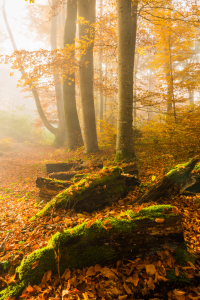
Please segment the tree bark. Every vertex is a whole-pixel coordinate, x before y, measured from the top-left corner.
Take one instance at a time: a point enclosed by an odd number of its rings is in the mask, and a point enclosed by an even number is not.
[[[133,81],[134,59],[135,54],[133,37],[136,38],[137,23],[136,21],[133,29],[132,26],[133,23],[131,13],[132,4],[132,0],[117,0],[118,38],[118,112],[117,129],[117,133],[116,160],[130,160],[135,158],[134,144],[132,122],[133,124]],[[136,0],[135,13],[134,17],[137,18],[137,2]]]
[[[63,82],[63,92],[64,108],[66,127],[67,137],[68,143],[67,145],[69,149],[73,149],[74,147],[81,146],[83,143],[80,125],[79,122],[76,104],[75,83],[75,73],[73,72],[70,76],[71,80],[65,78]],[[64,38],[64,47],[69,44],[70,45],[75,45],[76,26],[77,12],[77,5],[76,0],[67,0],[67,15],[65,23]],[[75,52],[72,54],[75,55]]]
[[[147,203],[151,201],[155,201],[161,203],[162,203],[164,199],[173,199],[173,198],[184,190],[184,188],[192,171],[197,163],[198,163],[200,159],[198,156],[193,158],[190,162],[184,165],[178,165],[165,176],[146,193],[142,195],[133,201],[132,203],[137,203],[141,204],[143,203]]]
[[[93,44],[92,40],[94,37],[90,32],[91,29],[90,24],[95,21],[95,14],[96,0],[78,0],[78,13],[79,17],[84,18],[84,20],[89,21],[89,24],[86,24],[82,24],[79,21],[79,37],[80,41],[84,37],[85,37],[92,42],[85,50],[85,54],[81,55],[79,71],[80,84],[81,96],[82,112],[83,126],[83,131],[85,151],[86,153],[98,151],[98,146],[96,129],[95,112],[94,106],[93,83]]]
[[[39,196],[41,200],[49,201],[58,194],[58,193],[67,188],[71,185],[71,182],[67,182],[63,181],[62,183],[60,180],[60,182],[48,179],[48,178],[37,177],[36,181],[36,185],[39,189]]]
[[[99,53],[99,60],[100,82],[100,108],[99,112],[100,110],[100,115],[99,119],[102,120],[103,120],[104,108],[103,90],[103,78],[102,61],[102,46],[100,46]],[[102,0],[100,0],[100,20],[102,20],[103,10],[103,5]],[[100,26],[100,35],[102,38],[102,29]],[[100,124],[100,131],[102,131],[102,124]]]

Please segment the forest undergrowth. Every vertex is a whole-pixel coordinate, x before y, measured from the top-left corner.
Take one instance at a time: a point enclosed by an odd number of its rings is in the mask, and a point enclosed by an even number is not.
[[[53,216],[41,217],[39,221],[29,222],[29,218],[37,213],[46,204],[39,201],[35,181],[37,176],[46,177],[45,164],[51,162],[63,162],[80,159],[85,160],[102,160],[104,165],[114,165],[114,151],[102,150],[96,154],[86,155],[81,148],[76,151],[66,152],[65,148],[57,148],[46,146],[35,146],[27,143],[22,144],[16,143],[0,157],[0,234],[1,238],[0,251],[1,272],[0,283],[1,290],[17,280],[15,270],[22,259],[36,249],[46,246],[52,235],[59,231],[73,227],[85,221],[90,221],[116,215],[129,209],[142,209],[136,205],[128,204],[164,176],[174,165],[187,161],[190,155],[189,151],[183,152],[179,155],[168,147],[161,148],[154,144],[150,147],[144,147],[138,142],[136,146],[137,163],[141,182],[140,187],[129,193],[127,197],[119,201],[111,207],[107,207],[103,211],[90,214],[86,213],[78,214],[72,211],[57,210]],[[106,267],[98,265],[82,270],[67,270],[61,279],[56,275],[52,275],[50,271],[46,273],[40,286],[28,287],[23,293],[21,297],[25,299],[107,299],[177,299],[181,300],[188,299],[200,299],[200,286],[188,285],[182,286],[178,289],[173,289],[173,284],[162,286],[167,281],[164,269],[171,268],[175,270],[175,280],[180,272],[179,267],[174,263],[173,254],[166,250],[162,253],[158,253],[157,257],[148,257],[143,260],[137,258],[131,262],[119,261],[116,266],[111,265]],[[166,203],[176,206],[183,217],[184,236],[191,253],[200,257],[200,195],[195,196],[179,196],[171,201],[166,199]],[[186,260],[185,270],[187,270],[188,282],[193,276],[193,271],[200,275],[200,264],[199,268]],[[147,265],[153,265],[158,269],[162,267],[164,271],[160,270],[157,280],[152,281],[151,272],[147,270]],[[157,203],[149,203],[143,206],[153,205]],[[196,148],[196,153],[191,154],[198,154],[200,149]],[[139,285],[143,287],[138,292]]]

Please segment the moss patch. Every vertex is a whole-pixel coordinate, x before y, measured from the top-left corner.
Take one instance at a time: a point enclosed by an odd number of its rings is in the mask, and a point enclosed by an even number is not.
[[[29,220],[31,221],[35,219],[35,217],[40,217],[40,216],[48,214],[50,210],[56,202],[56,208],[69,206],[72,207],[76,203],[80,201],[84,198],[84,191],[88,192],[93,189],[107,185],[105,190],[108,197],[112,196],[114,192],[111,187],[115,181],[115,187],[116,192],[123,192],[124,188],[122,181],[119,177],[123,170],[118,167],[111,167],[113,168],[104,167],[101,172],[87,176],[75,184],[71,185],[71,186],[60,193],[55,197],[40,211],[34,216]]]
[[[28,281],[22,281],[22,282],[15,284],[9,286],[0,292],[0,300],[4,300],[8,299],[8,297],[12,298],[14,297],[18,297],[27,285],[28,283]]]
[[[117,151],[115,158],[115,161],[118,162],[122,161],[131,162],[135,160],[136,156],[134,152],[135,151],[129,151],[125,149]]]
[[[179,276],[176,276],[175,271],[175,269],[167,270],[166,271],[166,277],[170,283],[172,283],[177,284],[177,283],[184,286],[186,284],[190,284],[192,280],[186,277],[186,276],[183,271],[179,268]]]
[[[194,259],[190,256],[186,250],[187,249],[178,248],[175,253],[174,257],[177,263],[182,266],[185,266],[187,261],[189,261],[193,263],[194,265],[195,263]]]
[[[62,233],[57,232],[48,243],[47,247],[34,251],[26,258],[24,258],[17,270],[19,277],[19,284],[15,286],[11,286],[0,293],[0,300],[7,299],[8,295],[13,296],[17,293],[20,293],[27,284],[38,284],[40,283],[45,272],[52,270],[53,274],[57,272],[57,269],[54,251],[58,251],[58,247],[61,255],[60,262],[60,268],[61,274],[67,268],[82,268],[88,266],[94,265],[97,263],[105,263],[113,259],[117,254],[118,249],[114,250],[111,245],[102,243],[103,244],[90,243],[94,240],[98,242],[103,238],[110,240],[111,237],[118,233],[130,233],[137,227],[134,221],[143,218],[147,218],[154,219],[158,217],[167,218],[171,216],[171,214],[167,214],[161,215],[165,207],[170,211],[172,210],[172,206],[168,205],[157,205],[155,206],[151,206],[147,208],[143,208],[138,214],[130,210],[124,213],[124,217],[129,214],[129,216],[133,219],[123,218],[123,216],[112,217],[101,220],[96,220],[90,227],[88,221],[71,229],[66,230]],[[108,224],[113,226],[107,231],[103,226],[108,226]],[[32,266],[34,262],[38,262],[38,265],[32,270]]]
[[[176,165],[173,169],[169,171],[166,175],[168,177],[174,173],[175,173],[181,169],[182,168],[184,168],[189,165],[190,161],[184,164],[180,164]]]

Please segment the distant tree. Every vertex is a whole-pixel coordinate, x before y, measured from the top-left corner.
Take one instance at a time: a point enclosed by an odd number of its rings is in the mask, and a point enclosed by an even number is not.
[[[37,110],[40,117],[44,125],[55,137],[55,141],[60,143],[61,141],[60,126],[57,127],[57,128],[52,125],[48,120],[45,115],[44,111],[42,107],[39,95],[37,90],[33,83],[32,83],[26,75],[26,73],[23,67],[23,65],[21,61],[19,61],[20,65],[20,70],[22,75],[26,80],[30,82],[29,85],[31,91],[36,104]],[[3,0],[3,15],[5,23],[14,51],[16,51],[18,50],[10,27],[8,21],[6,12],[5,7],[5,0]]]

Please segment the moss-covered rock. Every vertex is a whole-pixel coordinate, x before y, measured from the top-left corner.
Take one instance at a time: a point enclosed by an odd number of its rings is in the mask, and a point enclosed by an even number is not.
[[[23,260],[17,270],[19,281],[16,285],[9,287],[0,293],[0,300],[4,300],[9,296],[13,297],[15,294],[19,294],[27,284],[39,284],[45,272],[52,270],[53,274],[57,272],[55,255],[55,251],[60,253],[60,272],[62,273],[67,268],[81,268],[99,263],[105,263],[114,259],[118,259],[124,251],[130,258],[134,256],[133,248],[136,241],[134,237],[138,236],[137,231],[143,232],[145,237],[149,238],[148,231],[158,225],[160,232],[163,227],[163,234],[165,237],[165,224],[159,224],[155,222],[155,218],[161,218],[167,221],[169,218],[170,227],[170,231],[172,226],[171,218],[177,218],[172,213],[164,213],[167,207],[169,212],[173,211],[171,205],[159,205],[141,209],[139,214],[129,210],[120,215],[115,217],[111,217],[101,220],[93,220],[94,222],[89,221],[75,227],[67,230],[62,233],[56,233],[49,242],[47,246],[41,249],[36,250]],[[34,269],[33,266],[37,261],[37,265]],[[148,222],[148,229],[145,224],[145,222]],[[141,251],[141,243],[138,251]],[[144,239],[141,233],[141,240]],[[144,241],[146,248],[148,246]]]

